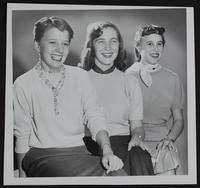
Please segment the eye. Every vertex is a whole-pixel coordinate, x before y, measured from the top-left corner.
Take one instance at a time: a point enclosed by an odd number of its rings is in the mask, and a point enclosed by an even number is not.
[[[157,45],[159,46],[163,46],[163,43],[162,42],[158,42]]]
[[[147,44],[146,42],[147,46],[151,47],[152,45],[153,47],[153,43],[151,42],[147,42]]]
[[[56,42],[54,41],[49,41],[50,44],[56,44]]]
[[[100,39],[96,41],[97,44],[101,44],[104,43],[104,40]]]
[[[69,46],[69,44],[70,43],[66,42],[65,41],[64,46],[68,47],[66,46]]]
[[[112,39],[111,42],[114,43],[118,43],[118,40],[116,39]]]

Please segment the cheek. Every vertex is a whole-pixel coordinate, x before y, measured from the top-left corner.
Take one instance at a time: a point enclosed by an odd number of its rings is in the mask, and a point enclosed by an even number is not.
[[[145,50],[143,48],[140,52],[141,57],[146,57],[147,54]]]
[[[40,52],[43,53],[47,53],[52,50],[52,48],[46,45],[42,45],[41,47],[40,45]]]
[[[96,46],[95,45],[94,50],[96,56],[99,55],[102,50],[102,47],[98,46]]]
[[[103,46],[101,45],[96,45],[95,48],[96,53],[97,53],[103,49]]]
[[[114,44],[113,48],[117,53],[119,50],[119,44],[115,45]]]
[[[64,49],[64,54],[68,54],[69,50],[69,47],[65,48]]]

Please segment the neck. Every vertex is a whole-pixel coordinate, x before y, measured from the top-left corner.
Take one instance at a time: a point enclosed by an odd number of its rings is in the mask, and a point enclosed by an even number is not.
[[[105,64],[100,63],[100,62],[95,59],[95,63],[97,67],[98,66],[101,70],[105,71],[109,69],[113,66],[113,63],[107,65]]]
[[[63,66],[63,64],[62,64],[58,67],[51,67],[44,62],[42,61],[40,61],[41,65],[41,67],[45,72],[52,73],[58,73],[62,70]]]

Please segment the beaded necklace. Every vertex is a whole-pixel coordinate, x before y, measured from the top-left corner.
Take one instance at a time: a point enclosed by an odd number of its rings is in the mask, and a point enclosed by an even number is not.
[[[42,66],[40,62],[35,66],[35,70],[36,69],[38,73],[40,78],[44,81],[45,85],[47,85],[51,90],[53,94],[53,98],[54,108],[55,115],[59,115],[60,114],[58,106],[58,98],[57,98],[59,94],[60,89],[63,87],[65,78],[66,77],[65,74],[65,69],[64,65],[62,65],[60,71],[61,69],[61,77],[56,86],[53,85],[50,81],[45,75],[44,72],[44,68],[43,70]]]

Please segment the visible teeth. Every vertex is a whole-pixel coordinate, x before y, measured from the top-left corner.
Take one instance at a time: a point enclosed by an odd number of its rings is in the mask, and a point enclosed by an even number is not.
[[[105,54],[106,53],[102,54],[103,56],[108,58],[111,57],[112,57],[112,53],[107,54],[109,53]]]
[[[157,57],[155,58],[159,57],[159,54],[151,54],[152,57]]]
[[[59,62],[62,60],[62,56],[54,55],[51,56],[52,60],[56,61],[60,61]]]

